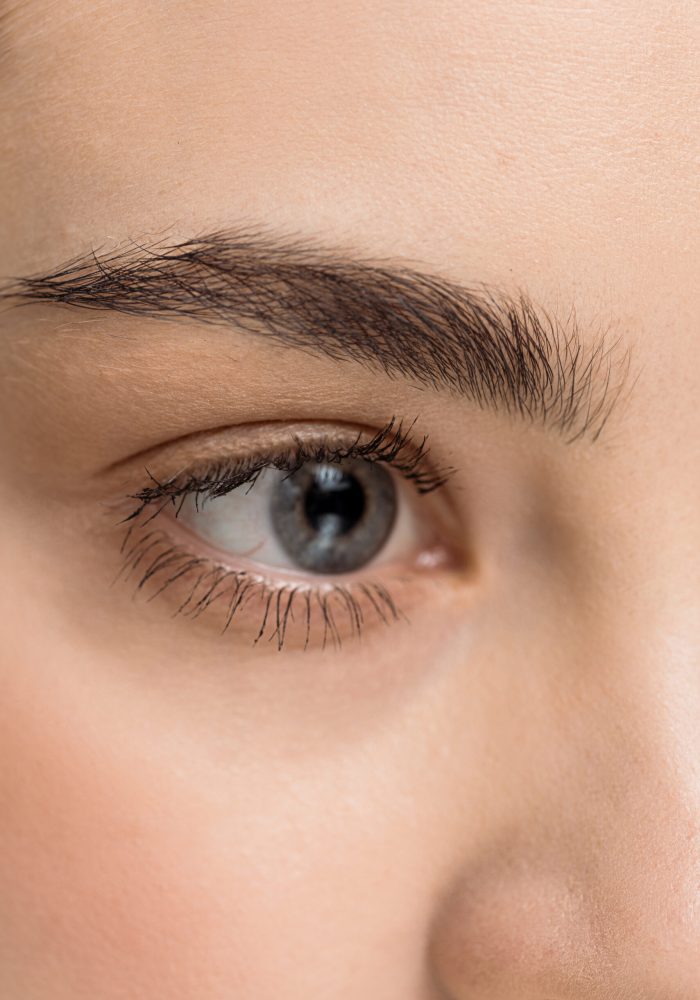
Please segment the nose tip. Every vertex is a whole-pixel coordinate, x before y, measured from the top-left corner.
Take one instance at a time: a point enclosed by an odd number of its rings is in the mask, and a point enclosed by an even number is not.
[[[685,1000],[700,999],[700,822],[691,834],[681,834],[682,824],[670,824],[675,833],[647,852],[642,847],[652,839],[641,836],[625,845],[611,830],[609,845],[601,845],[598,855],[563,865],[556,862],[554,844],[550,857],[531,858],[511,848],[469,872],[447,894],[433,924],[430,945],[430,965],[445,997],[455,1000]],[[652,826],[669,818],[650,816]]]
[[[523,989],[540,989],[542,996],[561,996],[564,989],[567,997],[588,996],[580,991],[601,964],[602,954],[596,939],[596,928],[583,896],[563,873],[538,872],[524,863],[504,863],[464,879],[446,898],[434,924],[431,951],[432,964],[447,996],[454,999],[498,996],[500,1000],[523,998]]]

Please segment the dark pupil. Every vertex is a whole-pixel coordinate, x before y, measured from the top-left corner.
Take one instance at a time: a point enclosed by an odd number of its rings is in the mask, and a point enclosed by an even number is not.
[[[307,490],[304,500],[304,513],[311,527],[320,534],[336,536],[348,534],[361,520],[365,511],[365,493],[357,479],[340,468],[329,466],[322,466],[315,470],[314,478]]]

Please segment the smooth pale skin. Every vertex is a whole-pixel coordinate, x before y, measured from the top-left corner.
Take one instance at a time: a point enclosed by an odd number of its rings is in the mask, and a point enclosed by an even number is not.
[[[700,6],[694,2],[327,2],[21,0],[7,5],[0,72],[0,275],[29,274],[96,247],[165,234],[176,239],[246,221],[384,257],[408,260],[461,281],[523,287],[552,311],[575,308],[584,340],[608,328],[630,349],[635,382],[598,443],[567,446],[553,436],[348,364],[338,365],[220,331],[37,307],[0,313],[0,553],[0,996],[9,1000],[546,1000],[689,1000],[700,995],[700,341],[698,179]],[[128,588],[111,587],[120,545],[104,503],[140,483],[138,460],[119,485],[103,470],[118,461],[204,430],[269,420],[340,420],[380,427],[391,413],[419,418],[437,459],[458,466],[455,500],[461,530],[484,570],[468,582],[441,578],[404,625],[375,629],[340,653],[255,652],[209,625],[170,619],[167,607],[133,602]]]

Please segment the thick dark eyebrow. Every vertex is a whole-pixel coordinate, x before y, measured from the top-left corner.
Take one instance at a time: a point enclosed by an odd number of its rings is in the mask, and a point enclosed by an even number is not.
[[[228,230],[176,243],[131,244],[114,252],[97,251],[72,259],[54,271],[11,280],[0,295],[14,304],[57,303],[72,307],[113,311],[149,318],[183,317],[204,324],[227,325],[338,360],[351,360],[431,388],[465,396],[481,407],[501,410],[553,428],[570,441],[583,437],[598,438],[624,385],[629,368],[629,351],[618,352],[619,340],[608,346],[605,334],[582,340],[573,312],[564,324],[533,304],[523,292],[513,296],[484,286],[467,287],[406,264],[364,259],[302,239],[280,238],[258,230]]]

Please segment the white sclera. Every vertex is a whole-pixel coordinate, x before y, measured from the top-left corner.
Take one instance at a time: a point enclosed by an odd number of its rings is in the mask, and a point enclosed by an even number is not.
[[[202,500],[191,495],[186,498],[177,519],[214,548],[225,554],[253,563],[262,570],[268,567],[300,572],[277,538],[270,513],[271,495],[285,472],[270,468],[263,471],[253,486],[245,485],[221,497]],[[389,538],[375,557],[365,565],[372,566],[417,554],[421,533],[417,519],[404,493],[412,487],[395,477],[397,496],[397,517]]]

